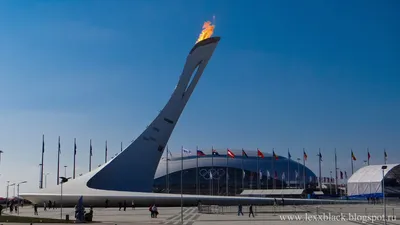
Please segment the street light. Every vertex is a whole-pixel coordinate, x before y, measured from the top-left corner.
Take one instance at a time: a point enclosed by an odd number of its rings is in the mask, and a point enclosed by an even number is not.
[[[7,186],[6,199],[6,208],[8,205],[9,191],[9,185],[10,181],[7,181]]]
[[[21,202],[19,198],[19,188],[20,184],[23,184],[28,182],[26,181],[21,181],[23,182],[19,182],[17,185],[17,194],[18,208],[17,212],[19,216],[19,210],[20,202]]]
[[[46,173],[45,176],[45,188],[47,188],[47,175],[51,174],[50,173]]]
[[[14,188],[13,196],[15,196],[15,188],[16,183],[13,183],[9,185],[10,186],[8,187],[13,186]]]
[[[388,166],[384,165],[382,167],[382,192],[383,196],[384,212],[384,224],[387,225],[386,212],[386,202],[384,188],[384,181],[385,175],[384,170],[388,168],[386,167]]]
[[[72,178],[70,176],[69,178],[63,177],[58,178],[61,179],[60,186],[61,190],[60,197],[60,204],[61,202],[60,207],[61,211],[60,214],[61,220],[63,217],[63,210],[62,212],[63,206],[63,183],[69,182],[67,181]],[[65,167],[66,169],[66,166]]]

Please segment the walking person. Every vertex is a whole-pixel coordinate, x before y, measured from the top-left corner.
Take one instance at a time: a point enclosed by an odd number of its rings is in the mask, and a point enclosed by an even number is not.
[[[127,204],[125,199],[123,205],[123,210],[126,211]]]
[[[37,204],[34,204],[34,215],[38,215],[38,208]]]
[[[242,206],[240,203],[238,206],[238,216],[242,215],[243,217]]]
[[[250,205],[249,210],[249,218],[252,214],[253,218],[254,216],[255,218],[253,210],[253,205]]]
[[[121,211],[122,205],[122,203],[120,202],[118,203],[119,209],[119,211]]]
[[[133,200],[132,203],[132,209],[135,210],[135,204]]]

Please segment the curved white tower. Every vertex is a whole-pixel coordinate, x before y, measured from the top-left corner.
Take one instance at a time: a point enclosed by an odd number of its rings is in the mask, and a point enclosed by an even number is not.
[[[130,191],[151,192],[153,187],[154,177],[157,167],[166,145],[178,121],[181,114],[200,78],[220,39],[219,37],[209,38],[197,43],[190,52],[187,58],[184,68],[177,85],[170,99],[160,113],[141,135],[132,143],[119,155],[102,169],[95,174],[87,183],[88,187],[97,189],[123,191]]]

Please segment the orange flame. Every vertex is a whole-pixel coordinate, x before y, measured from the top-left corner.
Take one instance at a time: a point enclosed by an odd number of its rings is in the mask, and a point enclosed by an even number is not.
[[[215,26],[216,25],[211,25],[213,24],[209,21],[208,21],[203,24],[203,29],[200,35],[199,36],[198,40],[195,42],[197,43],[201,41],[211,37],[213,33]]]

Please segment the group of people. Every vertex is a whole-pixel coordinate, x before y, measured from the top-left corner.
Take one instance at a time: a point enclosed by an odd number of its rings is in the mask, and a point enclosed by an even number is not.
[[[379,204],[379,201],[380,199],[376,197],[368,197],[367,199],[369,204]]]
[[[157,217],[159,213],[156,205],[154,204],[153,206],[152,204],[149,208],[150,213],[151,211],[151,218],[157,218]]]
[[[241,216],[245,215],[243,213],[243,207],[240,203],[238,206],[238,216],[242,215]],[[255,217],[253,209],[253,205],[250,205],[249,208],[249,217]]]
[[[122,202],[118,202],[119,211],[121,211],[122,207],[124,211],[126,211],[127,205],[127,203],[125,199],[123,203]],[[105,208],[108,208],[109,206],[110,202],[107,198],[105,202]],[[134,211],[135,208],[135,204],[133,200],[131,203],[131,206]]]

